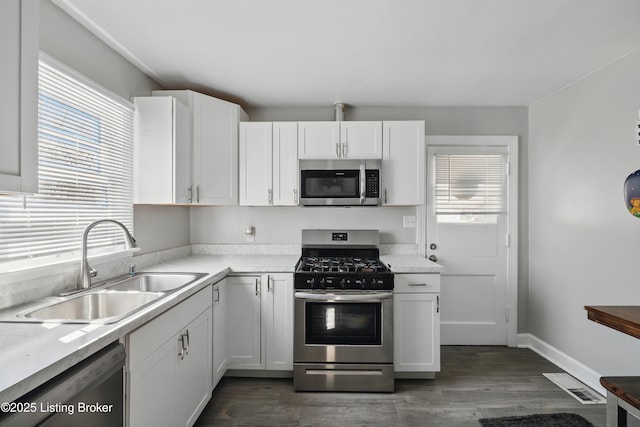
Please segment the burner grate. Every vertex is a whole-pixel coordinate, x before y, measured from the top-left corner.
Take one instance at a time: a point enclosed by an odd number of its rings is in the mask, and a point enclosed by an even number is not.
[[[370,273],[385,272],[389,270],[380,260],[367,258],[353,257],[302,257],[297,271],[302,272],[325,273]]]

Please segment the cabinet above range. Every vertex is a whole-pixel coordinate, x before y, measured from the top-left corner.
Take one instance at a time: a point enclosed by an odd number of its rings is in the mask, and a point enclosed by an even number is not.
[[[134,150],[134,204],[191,204],[214,205],[238,205],[238,122],[248,120],[248,116],[238,105],[188,90],[164,91],[153,91],[153,96],[136,98]]]
[[[351,122],[337,121],[319,121],[315,122],[298,122],[298,150],[300,159],[382,159],[382,121],[355,121]]]

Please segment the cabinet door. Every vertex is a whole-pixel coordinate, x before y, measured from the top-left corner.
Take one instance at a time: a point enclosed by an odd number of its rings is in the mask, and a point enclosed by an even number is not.
[[[229,276],[227,287],[228,302],[227,309],[227,329],[228,369],[265,369],[261,351],[261,276]]]
[[[190,118],[187,107],[171,96],[139,97],[134,99],[135,108],[134,119],[134,204],[159,204],[188,203],[191,183],[190,166],[191,162],[190,133]]]
[[[147,358],[130,371],[128,376],[129,390],[127,402],[128,420],[128,426],[156,426],[167,425],[168,420],[174,420],[174,392],[175,364],[178,353],[174,339],[170,339]]]
[[[435,372],[440,370],[440,327],[439,294],[433,293],[415,293],[407,294],[395,293],[394,298],[394,363],[396,372]]]
[[[174,140],[173,150],[174,156],[174,171],[173,175],[174,189],[174,203],[181,204],[185,204],[192,203],[193,196],[192,185],[192,172],[191,167],[193,155],[192,150],[192,139],[191,135],[192,125],[192,120],[190,112],[187,106],[175,99],[174,106],[173,122]]]
[[[273,205],[278,206],[295,206],[299,204],[298,191],[298,155],[297,132],[298,127],[296,122],[273,122]]]
[[[38,161],[37,157],[38,143],[37,131],[38,113],[38,56],[39,0],[2,0],[0,4],[0,54],[3,60],[0,70],[0,91],[3,95],[3,101],[0,105],[0,139],[2,146],[0,158],[0,191],[34,193],[38,191]]]
[[[228,279],[224,279],[213,287],[213,379],[213,388],[215,388],[227,369],[227,306],[228,302],[227,291],[227,285]]]
[[[300,159],[335,159],[340,157],[340,133],[339,122],[298,122],[298,155]]]
[[[340,122],[340,127],[341,157],[347,159],[382,159],[382,122]]]
[[[293,370],[293,312],[294,308],[293,287],[293,278],[292,274],[279,273],[281,274],[270,274],[266,276],[267,287],[263,304],[263,317],[265,338],[266,364],[266,370]]]
[[[177,354],[183,354],[176,357],[175,380],[175,426],[192,426],[210,399],[212,387],[211,380],[212,361],[211,357],[212,345],[212,312],[210,308],[202,313],[183,330],[175,341]]]
[[[394,121],[390,122],[384,121],[383,126],[383,160],[382,164],[383,184],[383,205],[424,205],[425,179],[425,130],[423,121]]]
[[[194,203],[217,205],[238,205],[238,137],[239,107],[231,103],[194,92],[192,96],[193,131],[193,148]]]
[[[260,206],[271,205],[273,201],[273,183],[272,179],[273,169],[273,150],[272,137],[273,131],[271,122],[247,122],[240,124],[239,161],[240,177],[239,181],[240,193],[240,205],[247,206]]]

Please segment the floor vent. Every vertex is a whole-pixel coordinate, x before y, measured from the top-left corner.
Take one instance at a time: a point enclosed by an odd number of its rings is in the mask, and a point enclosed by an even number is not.
[[[577,400],[583,404],[606,404],[606,399],[592,389],[590,388],[573,377],[565,373],[542,373],[545,377],[567,392]]]

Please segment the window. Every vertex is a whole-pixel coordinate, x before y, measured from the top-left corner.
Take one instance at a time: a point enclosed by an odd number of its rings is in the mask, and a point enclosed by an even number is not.
[[[131,104],[42,54],[39,69],[38,158],[39,194],[23,196],[0,196],[0,263],[6,267],[8,262],[30,259],[42,260],[79,251],[82,233],[85,227],[95,220],[107,218],[119,220],[132,231],[133,223],[132,182],[133,108]],[[116,227],[102,225],[90,233],[89,248],[105,250],[124,243],[121,230]]]
[[[505,171],[506,159],[504,154],[435,154],[435,209],[439,221],[448,222],[494,222],[496,214],[504,213],[506,204]]]

